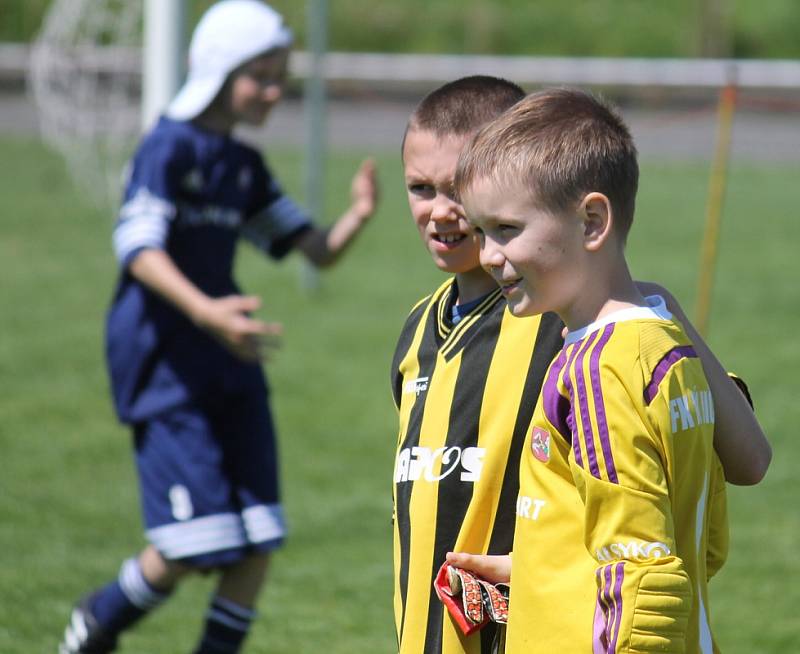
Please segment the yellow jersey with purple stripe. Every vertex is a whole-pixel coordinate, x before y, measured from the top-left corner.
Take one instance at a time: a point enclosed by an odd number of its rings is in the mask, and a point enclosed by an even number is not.
[[[661,298],[648,298],[648,306],[622,310],[567,336],[563,350],[549,368],[523,452],[514,545],[510,608],[506,652],[614,653],[619,652],[716,652],[709,622],[707,580],[724,563],[728,544],[724,476],[713,448],[714,404],[701,364],[684,330],[671,320]]]

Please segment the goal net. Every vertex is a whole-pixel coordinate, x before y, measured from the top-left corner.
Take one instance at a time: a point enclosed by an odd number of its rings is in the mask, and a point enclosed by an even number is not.
[[[119,0],[54,0],[32,47],[28,82],[38,114],[43,139],[63,155],[76,182],[94,203],[104,208],[112,206],[119,201],[123,168],[139,134],[141,118],[141,68],[140,61],[143,14],[141,1]]]

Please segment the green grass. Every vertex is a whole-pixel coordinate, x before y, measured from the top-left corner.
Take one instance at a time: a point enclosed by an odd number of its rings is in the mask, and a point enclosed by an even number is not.
[[[53,652],[74,598],[114,574],[120,561],[143,545],[128,436],[111,414],[102,356],[102,323],[116,268],[110,250],[111,217],[96,210],[73,189],[62,163],[35,141],[1,139],[7,173],[0,177],[0,195],[6,203],[0,230],[3,306],[0,315],[0,377],[3,381],[0,421],[0,649],[4,654]],[[441,279],[418,243],[404,203],[399,165],[394,152],[378,156],[384,190],[382,209],[340,266],[321,276],[316,290],[304,290],[300,262],[267,263],[245,248],[239,261],[239,277],[246,289],[264,298],[263,316],[285,323],[285,345],[269,367],[281,443],[283,484],[292,537],[276,558],[248,651],[287,654],[324,651],[328,654],[392,652],[390,482],[396,423],[388,388],[388,364],[397,331],[409,306]],[[800,366],[796,218],[790,208],[799,167],[736,167],[731,170],[709,340],[726,364],[746,377],[776,454],[768,477],[758,488],[730,490],[732,544],[729,562],[712,584],[712,613],[722,650],[729,653],[785,653],[796,648],[796,608],[800,603],[796,543],[800,530],[794,460],[800,453],[794,434],[800,411],[793,395]],[[645,162],[637,219],[628,248],[636,276],[659,280],[671,288],[691,314],[706,194],[707,168]],[[194,641],[212,580],[189,579],[168,605],[125,638],[123,652],[187,652]],[[333,153],[329,161],[330,215],[344,208],[347,181],[359,158],[358,153]],[[273,152],[270,158],[288,188],[297,194],[302,185],[301,160],[294,152]]]

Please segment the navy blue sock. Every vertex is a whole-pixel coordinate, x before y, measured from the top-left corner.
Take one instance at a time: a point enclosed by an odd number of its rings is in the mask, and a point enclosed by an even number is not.
[[[99,625],[109,634],[118,634],[131,626],[151,610],[162,603],[169,594],[157,591],[144,579],[138,559],[132,558],[123,563],[118,578],[95,592],[89,600],[89,609]]]
[[[239,651],[244,640],[248,633],[252,622],[256,615],[254,610],[243,607],[229,600],[219,597],[214,597],[207,613],[204,633],[195,654],[235,654]]]

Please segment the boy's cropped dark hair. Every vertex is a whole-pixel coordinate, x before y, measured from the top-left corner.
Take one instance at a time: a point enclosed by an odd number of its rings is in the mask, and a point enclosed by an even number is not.
[[[412,129],[428,131],[440,137],[470,134],[489,121],[495,118],[525,97],[525,92],[517,85],[505,79],[489,76],[478,75],[461,78],[448,83],[431,92],[421,100],[411,115],[406,128],[406,133]],[[405,135],[401,147],[401,154],[404,149]]]
[[[478,132],[461,154],[455,178],[455,191],[460,195],[478,180],[485,179],[510,187],[521,185],[529,189],[532,197],[542,209],[553,211],[569,210],[589,192],[600,192],[609,198],[614,214],[616,232],[624,241],[632,223],[638,182],[637,152],[629,130],[617,112],[606,102],[583,90],[560,88],[534,92]]]

